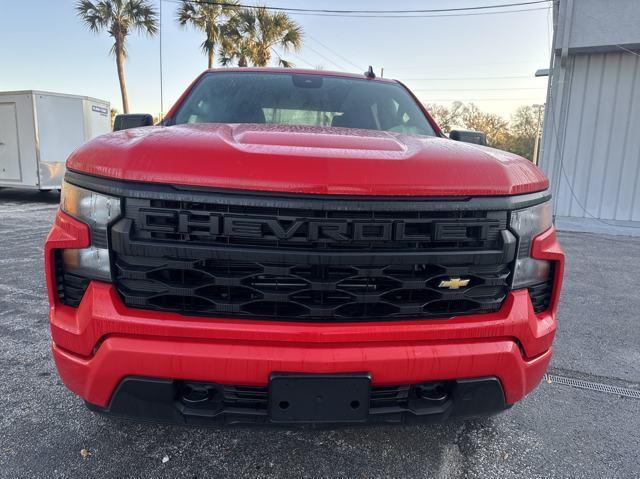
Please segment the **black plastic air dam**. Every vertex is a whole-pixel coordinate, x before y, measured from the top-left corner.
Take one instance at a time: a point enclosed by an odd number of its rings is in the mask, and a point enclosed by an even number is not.
[[[179,424],[204,425],[236,424],[271,425],[313,424],[340,425],[387,423],[437,422],[449,419],[483,417],[498,413],[508,408],[500,381],[493,377],[427,382],[414,385],[371,387],[368,396],[368,413],[363,417],[352,420],[329,421],[324,418],[290,421],[279,418],[277,422],[272,420],[270,408],[279,406],[281,400],[270,406],[270,387],[233,386],[214,383],[135,377],[128,377],[121,382],[115,392],[108,407],[104,408],[88,403],[87,407],[94,412],[144,421]],[[310,378],[322,376],[325,381],[333,375],[305,375]],[[345,375],[334,375],[341,378]]]

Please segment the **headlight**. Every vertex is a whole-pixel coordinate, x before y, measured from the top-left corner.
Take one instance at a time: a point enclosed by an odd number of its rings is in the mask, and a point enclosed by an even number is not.
[[[109,225],[118,218],[121,212],[120,199],[75,186],[63,181],[60,204],[61,210],[88,225],[91,232],[91,246],[83,249],[67,249],[62,251],[62,260],[65,270],[87,278],[107,281],[111,281],[110,260],[109,256],[107,230]]]
[[[89,225],[93,231],[102,231],[106,232],[107,226],[116,219],[120,214],[120,199],[95,192],[64,182],[62,186],[60,205],[62,210],[66,213]]]
[[[546,281],[549,277],[551,266],[549,261],[535,259],[531,257],[531,245],[534,238],[549,229],[552,225],[552,211],[550,201],[529,208],[512,212],[510,226],[519,238],[519,244],[512,286],[515,290]]]

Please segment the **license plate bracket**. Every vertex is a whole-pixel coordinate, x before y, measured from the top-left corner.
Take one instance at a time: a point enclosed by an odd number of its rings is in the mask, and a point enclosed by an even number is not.
[[[365,422],[368,415],[371,380],[369,373],[322,374],[274,373],[270,376],[269,387],[269,412],[271,421],[277,423],[322,423]]]

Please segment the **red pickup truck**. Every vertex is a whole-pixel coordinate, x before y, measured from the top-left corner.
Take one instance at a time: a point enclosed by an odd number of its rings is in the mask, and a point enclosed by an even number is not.
[[[492,414],[513,405],[538,385],[551,359],[564,260],[552,221],[547,178],[527,160],[502,151],[445,137],[428,113],[405,86],[394,80],[322,71],[243,68],[205,71],[187,90],[160,125],[130,128],[148,123],[148,116],[118,117],[118,131],[89,141],[69,157],[60,208],[44,248],[54,356],[62,381],[94,411],[179,423],[348,423],[425,421]],[[482,143],[482,135],[457,132],[450,136]]]

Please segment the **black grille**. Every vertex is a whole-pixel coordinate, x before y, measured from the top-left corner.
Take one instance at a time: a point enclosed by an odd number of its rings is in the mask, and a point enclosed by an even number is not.
[[[266,411],[268,406],[268,389],[264,387],[238,386],[224,385],[223,387],[223,401],[226,408],[251,409],[261,411]]]
[[[116,262],[116,275],[120,292],[129,306],[200,315],[343,320],[370,318],[374,319],[413,316],[445,316],[475,312],[497,311],[508,290],[509,267],[504,265],[479,265],[451,266],[424,264],[392,265],[383,267],[308,265],[301,265],[210,260],[169,260],[118,255]],[[470,280],[467,286],[458,290],[439,287],[442,282],[460,276]]]
[[[397,386],[375,387],[371,388],[370,403],[370,409],[373,412],[378,411],[382,412],[395,409],[401,407],[406,409],[408,404],[409,396],[412,386],[406,385],[404,386]]]
[[[89,284],[89,279],[76,274],[65,271],[64,266],[62,261],[61,250],[57,250],[54,255],[55,263],[55,277],[57,293],[61,303],[73,307],[78,307]]]
[[[221,385],[210,383],[184,381],[178,383],[178,395],[187,406],[202,409],[210,408],[215,409],[223,408],[226,413],[240,413],[249,411],[253,414],[266,415],[268,410],[269,402],[269,388],[265,386],[249,386]],[[369,398],[369,408],[370,414],[380,414],[401,412],[416,406],[420,399],[429,401],[431,406],[438,406],[437,401],[429,400],[427,396],[419,392],[426,386],[435,385],[451,389],[451,385],[446,382],[436,382],[417,385],[387,386],[372,386]],[[193,402],[194,397],[199,400]]]
[[[531,300],[535,313],[540,313],[546,311],[549,307],[551,299],[552,291],[552,278],[547,281],[530,287],[528,289]]]
[[[285,199],[264,199],[265,206],[256,205],[256,200],[246,201],[240,196],[214,198],[210,202],[152,199],[125,199],[125,216],[111,229],[115,279],[118,292],[127,306],[193,315],[293,320],[336,321],[449,317],[455,315],[493,312],[499,309],[509,290],[510,267],[515,255],[515,238],[507,229],[507,211],[486,211],[467,208],[448,209],[446,200],[418,203],[339,200],[295,200],[292,205]]]

